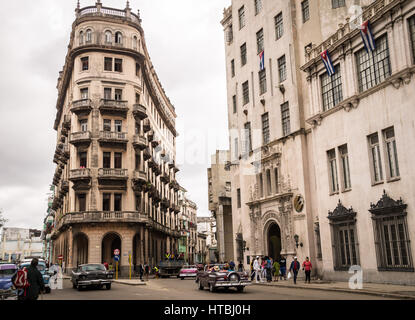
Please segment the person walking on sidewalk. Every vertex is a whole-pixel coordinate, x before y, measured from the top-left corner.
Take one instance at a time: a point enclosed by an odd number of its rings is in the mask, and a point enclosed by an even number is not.
[[[294,284],[296,284],[296,283],[298,272],[300,268],[301,267],[299,262],[297,261],[297,257],[294,257],[294,261],[292,261],[289,271],[291,272],[292,270],[293,274]]]
[[[149,276],[150,268],[148,264],[146,263],[145,262],[144,266],[146,281],[150,280],[149,279]]]
[[[286,260],[284,256],[281,256],[281,258],[279,262],[280,266],[280,279],[283,280],[281,279],[287,280],[286,269]]]
[[[263,282],[261,275],[261,266],[259,262],[259,257],[258,255],[254,261],[253,266],[255,273],[255,279],[257,284],[258,282],[258,277],[260,280],[260,282]]]
[[[273,268],[272,269],[274,278],[275,279],[273,280],[278,282],[278,278],[280,274],[280,265],[278,261],[276,259],[273,264]]]
[[[140,263],[138,267],[139,276],[141,281],[143,281],[144,268],[142,264]]]
[[[309,284],[311,283],[311,273],[312,265],[309,259],[309,257],[306,257],[306,259],[303,263],[303,270],[305,271],[305,275],[306,277],[305,281],[307,284],[307,279]]]

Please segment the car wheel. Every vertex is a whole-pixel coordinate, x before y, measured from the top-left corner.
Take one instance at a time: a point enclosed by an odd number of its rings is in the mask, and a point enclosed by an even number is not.
[[[239,286],[238,288],[237,286],[237,291],[241,293],[244,291],[244,286]]]
[[[198,286],[199,290],[204,290],[204,286],[202,284],[200,280],[199,279],[199,283]]]
[[[216,292],[216,288],[211,284],[209,284],[209,291],[212,292]]]
[[[184,277],[181,277],[181,280],[184,280]]]
[[[111,289],[111,284],[106,284],[106,289],[109,290]]]
[[[74,281],[72,287],[73,285],[73,289],[77,289],[77,286],[75,282]]]
[[[79,285],[77,285],[77,287],[78,291],[82,291],[83,287]]]
[[[50,287],[46,287],[45,289],[45,293],[48,294],[52,293],[51,292],[51,288]]]

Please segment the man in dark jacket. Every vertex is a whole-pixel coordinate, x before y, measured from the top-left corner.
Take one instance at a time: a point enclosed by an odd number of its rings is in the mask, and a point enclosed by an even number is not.
[[[20,300],[37,300],[40,293],[44,291],[45,289],[42,275],[38,269],[37,270],[38,260],[39,259],[36,258],[32,259],[31,264],[27,269],[27,279],[30,285],[26,290],[26,294],[24,297],[24,291],[22,291],[22,294],[17,298]],[[14,283],[14,278],[13,281]]]
[[[293,271],[293,275],[294,283],[295,285],[296,283],[298,272],[300,268],[301,267],[299,262],[297,261],[297,257],[294,257],[294,261],[292,261],[289,271]]]

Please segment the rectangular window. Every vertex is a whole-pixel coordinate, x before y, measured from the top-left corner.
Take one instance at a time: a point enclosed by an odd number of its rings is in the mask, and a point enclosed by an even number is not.
[[[122,153],[114,153],[114,168],[117,169],[121,169],[122,167]]]
[[[112,71],[113,59],[114,58],[110,58],[106,57],[104,59],[104,71]]]
[[[237,113],[237,99],[235,94],[232,98],[233,106],[233,113]]]
[[[280,39],[283,35],[284,33],[283,20],[283,16],[281,11],[275,18],[274,17],[275,22],[276,40]]]
[[[301,3],[302,11],[303,23],[304,23],[309,20],[310,16],[309,7],[309,2],[310,1],[306,0]]]
[[[140,168],[141,161],[141,157],[140,153],[137,154],[136,152],[135,157],[135,170],[139,170]]]
[[[247,81],[243,83],[242,88],[243,101],[243,105],[245,105],[249,103],[249,85],[248,81]]]
[[[122,89],[115,89],[115,100],[120,101],[122,100]]]
[[[84,120],[80,120],[80,124],[81,132],[87,132],[88,130],[88,120],[86,119],[82,119]]]
[[[356,58],[358,71],[359,87],[360,92],[367,90],[377,85],[382,82],[391,75],[391,71],[390,64],[388,44],[387,36],[385,35],[375,41],[376,46],[376,50],[368,54],[364,48],[356,53]]]
[[[246,122],[244,126],[245,136],[245,152],[247,153],[251,151],[252,151],[252,147],[251,132],[251,126],[250,122]]]
[[[141,195],[139,194],[135,194],[135,204],[136,210],[137,212],[141,212]]]
[[[234,156],[235,160],[239,160],[239,145],[238,138],[235,138],[234,141]]]
[[[239,189],[237,189],[237,208],[241,208],[241,190]]]
[[[118,212],[122,211],[122,194],[114,194],[114,211]]]
[[[79,158],[80,168],[87,168],[87,152],[80,152],[79,154]]]
[[[102,210],[105,211],[110,211],[111,194],[105,193],[104,192],[103,197]]]
[[[345,0],[332,0],[332,8],[334,9],[338,8],[346,6],[345,5]]]
[[[81,61],[82,71],[87,71],[89,68],[89,57],[84,57],[80,59],[82,60]]]
[[[110,132],[111,130],[111,120],[105,119],[104,118],[103,131]]]
[[[348,150],[347,145],[342,145],[344,146],[339,147],[339,152],[341,159],[341,168],[343,184],[343,190],[347,190],[351,188],[350,170],[349,163]]]
[[[231,61],[231,76],[234,77],[235,75],[235,62],[233,58]]]
[[[262,28],[261,30],[257,32],[256,36],[257,40],[257,54],[258,54],[264,50],[264,33]]]
[[[284,54],[283,56],[278,59],[278,65],[279,77],[279,81],[282,82],[286,80],[287,76],[286,63],[286,59]]]
[[[111,100],[112,98],[112,89],[110,88],[104,88],[104,99],[107,100]]]
[[[334,234],[334,240],[335,262],[335,270],[347,270],[353,265],[357,265],[359,262],[359,256],[358,245],[356,236],[355,223],[353,222],[346,222],[342,223],[332,224],[332,230]]]
[[[115,125],[115,132],[121,133],[122,131],[122,120],[116,120],[114,121]]]
[[[243,5],[238,11],[239,21],[239,29],[242,29],[245,25],[245,9]]]
[[[254,0],[255,2],[255,15],[259,14],[261,12],[262,8],[262,0]]]
[[[413,58],[414,64],[415,62],[415,16],[413,16],[408,20],[409,26],[410,36],[412,47]]]
[[[136,63],[136,76],[139,77],[140,75],[140,64]]]
[[[228,44],[232,43],[233,39],[233,26],[231,23],[231,26],[230,24],[226,30],[226,39]]]
[[[259,77],[259,83],[260,95],[266,93],[267,89],[266,74],[266,70],[264,69],[258,73]]]
[[[338,178],[337,167],[336,154],[335,149],[333,149],[327,152],[329,169],[330,189],[330,194],[337,193],[339,190]]]
[[[372,169],[373,178],[373,182],[376,183],[383,181],[383,177],[382,166],[380,150],[379,139],[377,132],[368,137],[370,150],[370,157]]]
[[[340,65],[335,66],[335,74],[330,77],[326,71],[321,77],[322,96],[323,104],[323,110],[326,111],[336,106],[343,100],[342,91],[342,82],[340,69]]]
[[[135,96],[135,103],[138,104],[140,103],[140,94],[136,93]]]
[[[396,143],[394,131],[394,127],[387,129],[383,131],[384,137],[384,142],[386,147],[386,151],[388,162],[388,168],[389,178],[395,178],[400,176],[398,160]]]
[[[278,168],[274,168],[274,172],[275,184],[275,188],[277,195],[279,192],[279,181]]]
[[[82,88],[80,91],[81,95],[81,99],[83,100],[87,100],[89,97],[89,89],[87,88]]]
[[[241,65],[244,66],[247,62],[247,50],[246,43],[245,43],[240,47],[241,57]]]
[[[289,103],[287,102],[282,105],[281,106],[282,125],[282,130],[283,136],[286,136],[290,134],[291,133],[290,124],[290,118]]]
[[[264,196],[264,192],[263,177],[262,173],[260,173],[259,176],[259,190],[260,198],[263,198]]]
[[[270,114],[266,113],[262,115],[262,123],[263,139],[263,143],[264,145],[268,144],[270,139],[269,122],[269,115]]]
[[[123,63],[122,59],[115,59],[114,64],[114,71],[117,72],[123,72],[122,65],[122,61]]]
[[[109,152],[104,152],[103,155],[103,168],[107,169],[111,168],[111,153]]]
[[[86,194],[79,194],[77,195],[78,201],[78,212],[85,212],[86,210]]]

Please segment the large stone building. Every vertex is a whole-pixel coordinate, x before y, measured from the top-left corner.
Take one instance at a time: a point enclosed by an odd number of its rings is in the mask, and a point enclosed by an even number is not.
[[[301,261],[308,255],[314,263],[314,271],[329,279],[347,280],[350,265],[361,265],[366,281],[414,283],[411,241],[415,234],[411,207],[414,203],[413,186],[414,171],[410,167],[414,142],[413,126],[415,113],[409,109],[415,100],[411,79],[414,71],[414,2],[402,0],[290,0],[286,1],[232,0],[232,6],[224,11],[223,25],[225,38],[231,160],[229,166],[231,170],[233,230],[242,235],[244,262],[254,255],[269,255],[275,259],[285,254],[289,261],[295,254]],[[368,19],[371,23],[376,42],[376,51],[367,55],[358,26]],[[335,67],[334,76],[328,76],[320,55],[327,48]],[[234,237],[235,244],[242,241]]]
[[[139,14],[133,14],[128,3],[124,10],[104,7],[99,0],[96,5],[83,8],[77,7],[64,67],[58,79],[57,113],[54,128],[57,132],[57,146],[54,161],[57,165],[53,183],[56,187],[53,205],[55,220],[52,235],[54,261],[62,254],[68,271],[83,263],[114,262],[114,248],[121,251],[120,269],[122,274],[127,274],[130,254],[133,264],[146,263],[154,265],[163,258],[165,253],[177,251],[180,234],[178,220],[180,209],[178,198],[179,185],[176,180],[177,166],[175,162],[176,131],[175,126],[176,111],[168,98],[158,78],[148,52]]]
[[[234,259],[234,241],[232,219],[231,186],[231,172],[226,166],[229,161],[230,157],[229,151],[218,151],[211,157],[211,168],[207,169],[208,181],[209,209],[216,222],[216,229],[217,249],[219,256],[219,262],[229,261]]]
[[[39,230],[19,228],[12,228],[8,227],[2,229],[2,233],[0,237],[0,260],[8,262],[17,262],[27,257],[34,257],[43,258],[43,244],[41,238],[41,231]]]

